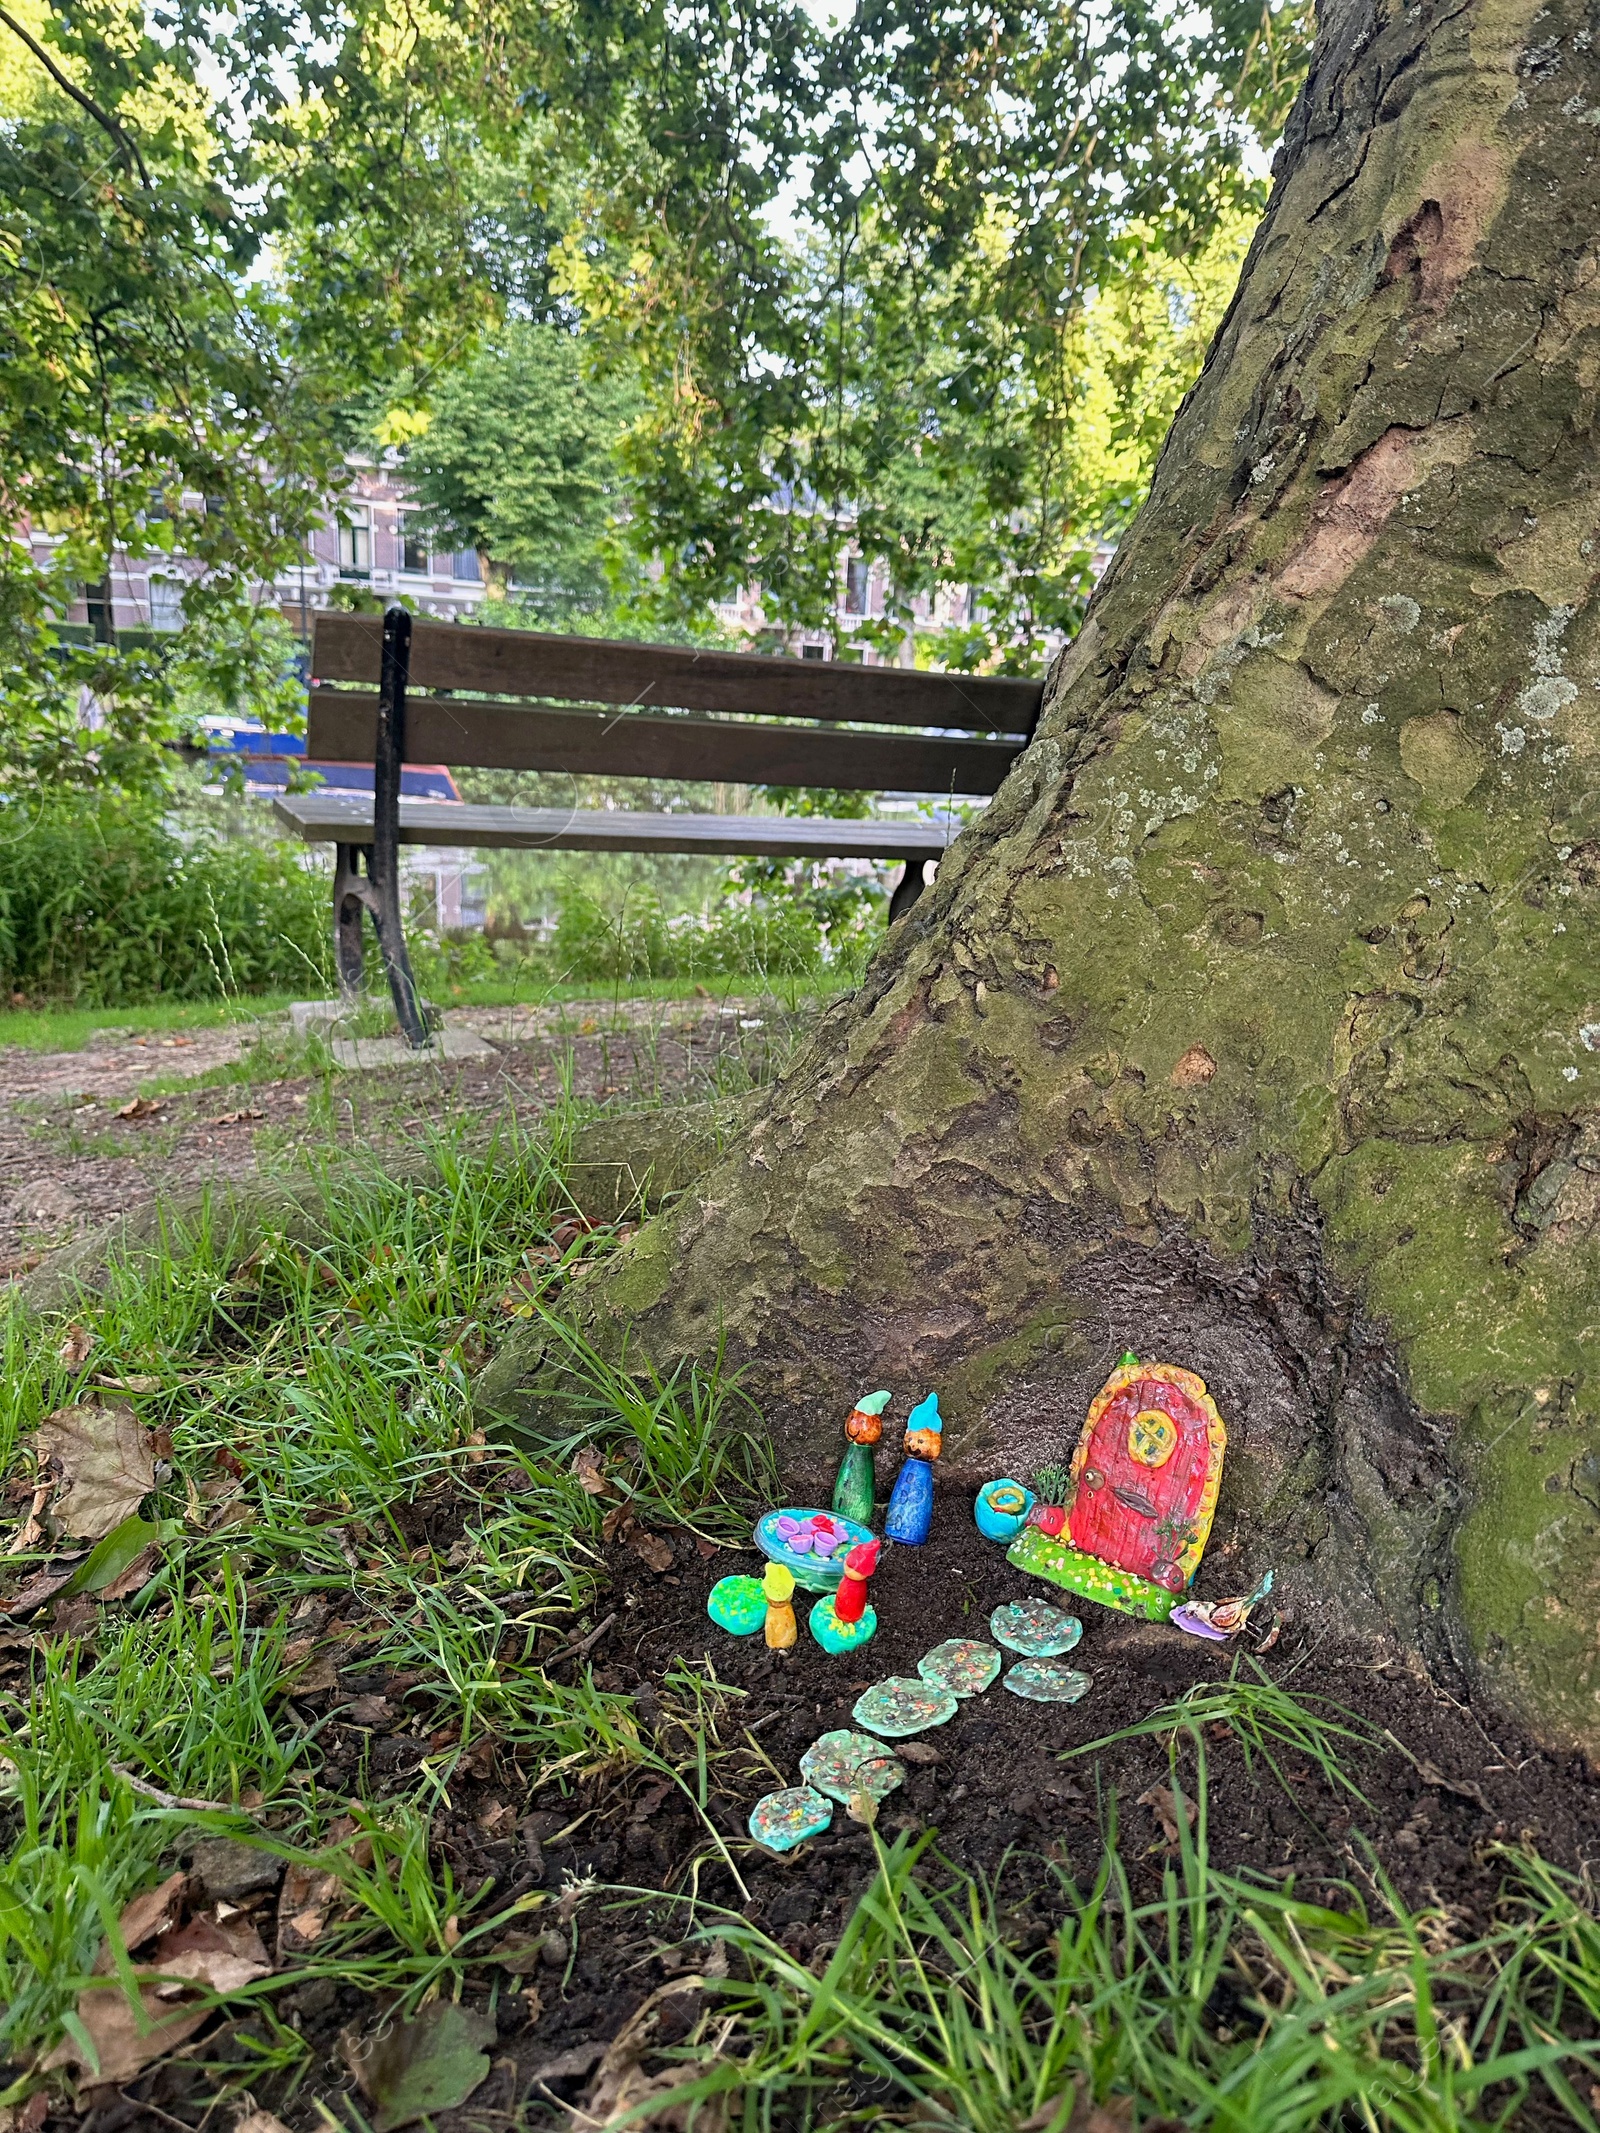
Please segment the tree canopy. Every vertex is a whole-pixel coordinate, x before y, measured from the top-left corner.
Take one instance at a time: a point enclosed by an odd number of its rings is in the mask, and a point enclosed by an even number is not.
[[[185,601],[193,632],[238,650],[251,631],[250,588],[293,559],[341,474],[342,447],[363,413],[411,451],[437,522],[574,597],[597,582],[591,513],[616,520],[665,625],[757,580],[776,623],[812,622],[829,611],[842,540],[888,560],[894,636],[917,595],[954,580],[979,587],[981,607],[945,655],[968,663],[1035,659],[1040,631],[1078,614],[1094,542],[1124,520],[1225,287],[1258,198],[1248,159],[1275,131],[1304,54],[1303,0],[1187,12],[1148,0],[1046,7],[1037,0],[878,0],[822,29],[792,0],[583,0],[558,14],[511,0],[412,9],[238,0],[220,23],[198,0],[11,1],[1,9],[0,508],[53,540],[43,568],[13,539],[0,560],[6,777],[136,774],[170,704],[166,663],[142,648],[63,645],[56,625],[71,586],[101,578],[112,553],[184,552],[200,567]],[[603,462],[606,424],[618,428],[622,505]],[[79,711],[88,686],[104,709],[88,742]]]

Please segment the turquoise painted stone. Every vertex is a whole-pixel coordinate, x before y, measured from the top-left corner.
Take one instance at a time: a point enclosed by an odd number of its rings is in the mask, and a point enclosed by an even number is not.
[[[1062,1655],[1074,1648],[1082,1636],[1082,1622],[1040,1598],[997,1607],[990,1617],[990,1632],[1000,1644],[1029,1658],[1050,1658]]]
[[[731,1575],[720,1580],[712,1589],[707,1602],[707,1614],[718,1627],[736,1636],[751,1635],[763,1627],[766,1615],[766,1600],[761,1581],[748,1575]]]
[[[803,1755],[800,1762],[801,1775],[812,1788],[847,1806],[859,1792],[880,1801],[904,1782],[904,1766],[880,1741],[866,1734],[841,1729],[824,1733]]]
[[[839,1619],[835,1606],[835,1594],[829,1593],[821,1596],[810,1610],[809,1621],[813,1636],[824,1650],[834,1654],[853,1650],[869,1642],[876,1631],[878,1618],[870,1604],[866,1605],[858,1622],[847,1622]]]
[[[775,1792],[760,1799],[750,1814],[748,1828],[753,1839],[771,1851],[783,1853],[829,1828],[834,1811],[832,1802],[808,1784]]]
[[[958,1698],[950,1691],[919,1679],[892,1676],[865,1691],[852,1709],[856,1723],[871,1732],[887,1738],[905,1738],[949,1721],[958,1708]]]
[[[1049,1660],[1019,1661],[1004,1677],[1003,1686],[1018,1696],[1034,1701],[1073,1704],[1093,1686],[1089,1675]]]
[[[976,1640],[955,1638],[942,1642],[918,1661],[918,1673],[924,1681],[935,1687],[947,1689],[958,1697],[976,1695],[987,1689],[999,1675],[1002,1656],[993,1646]]]

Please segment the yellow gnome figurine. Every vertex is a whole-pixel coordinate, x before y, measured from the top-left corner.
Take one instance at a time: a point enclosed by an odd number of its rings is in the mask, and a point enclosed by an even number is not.
[[[795,1578],[788,1569],[777,1563],[768,1563],[763,1576],[762,1586],[767,1602],[765,1625],[765,1643],[770,1650],[779,1651],[791,1649],[797,1641],[797,1626],[792,1600],[795,1589]]]

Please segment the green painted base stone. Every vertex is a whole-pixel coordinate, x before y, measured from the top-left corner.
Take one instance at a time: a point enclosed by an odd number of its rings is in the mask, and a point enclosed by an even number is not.
[[[1077,1617],[1066,1614],[1041,1598],[999,1606],[990,1617],[990,1632],[1000,1644],[1029,1658],[1059,1657],[1074,1648],[1082,1637],[1082,1623]]]
[[[869,1735],[845,1730],[825,1732],[801,1757],[800,1773],[810,1787],[845,1805],[862,1792],[878,1802],[904,1782],[904,1765],[878,1740]]]
[[[1016,1663],[1004,1677],[1003,1686],[1018,1696],[1034,1701],[1070,1704],[1080,1700],[1093,1684],[1089,1675],[1049,1660],[1029,1660]]]
[[[766,1601],[761,1580],[747,1575],[731,1575],[720,1580],[713,1587],[707,1601],[707,1613],[717,1626],[736,1636],[750,1635],[763,1627],[766,1615]]]
[[[958,1709],[958,1699],[949,1690],[909,1677],[890,1677],[866,1690],[852,1709],[856,1723],[871,1732],[887,1738],[904,1738],[947,1722]]]
[[[1036,1527],[1027,1527],[1007,1551],[1007,1560],[1016,1567],[1083,1597],[1123,1612],[1157,1621],[1165,1621],[1185,1594],[1170,1592],[1146,1579],[1103,1562],[1042,1534]]]
[[[947,1689],[959,1698],[979,1694],[992,1684],[1000,1672],[1001,1655],[994,1647],[981,1641],[957,1638],[946,1640],[918,1661],[918,1675],[933,1687]]]
[[[824,1594],[812,1607],[809,1618],[812,1634],[823,1649],[831,1653],[839,1653],[855,1649],[869,1642],[876,1632],[877,1620],[875,1612],[869,1603],[864,1609],[861,1618],[854,1623],[839,1620],[835,1607],[835,1594]]]
[[[781,1853],[788,1852],[810,1837],[820,1834],[829,1827],[833,1814],[833,1803],[808,1784],[771,1793],[759,1800],[750,1815],[748,1825],[751,1838],[769,1850]]]

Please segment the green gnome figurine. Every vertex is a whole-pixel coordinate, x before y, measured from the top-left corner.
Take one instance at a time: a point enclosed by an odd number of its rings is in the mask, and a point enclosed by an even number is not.
[[[837,1475],[831,1506],[834,1512],[863,1526],[871,1527],[875,1502],[875,1469],[873,1448],[882,1434],[882,1414],[892,1395],[887,1391],[878,1391],[858,1401],[846,1420],[847,1447]]]

